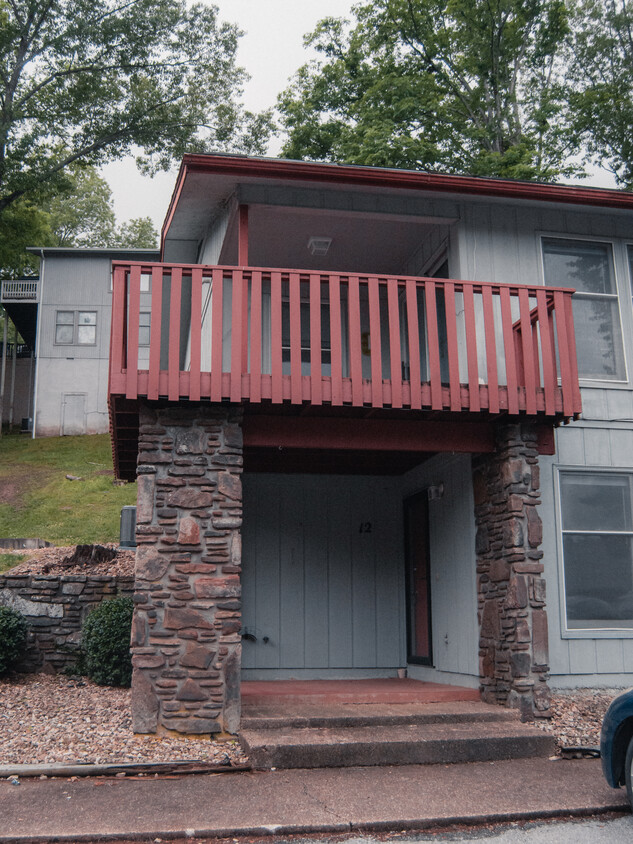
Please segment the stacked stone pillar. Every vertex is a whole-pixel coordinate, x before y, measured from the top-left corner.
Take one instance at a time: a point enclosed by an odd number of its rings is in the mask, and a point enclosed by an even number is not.
[[[131,647],[133,658],[132,702],[133,730],[139,733],[174,732],[193,735],[237,732],[240,714],[241,611],[240,597],[242,498],[242,435],[239,410],[216,406],[166,407],[143,405],[140,411],[135,602]]]
[[[539,504],[539,468],[535,426],[527,424],[505,424],[496,430],[496,452],[475,459],[473,467],[477,554],[480,679],[482,700],[519,708],[524,718],[549,716],[548,661],[548,635],[541,545],[542,526],[537,508]]]

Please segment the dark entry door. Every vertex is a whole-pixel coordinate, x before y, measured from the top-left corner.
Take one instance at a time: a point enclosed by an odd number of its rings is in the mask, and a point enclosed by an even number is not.
[[[407,646],[409,662],[428,665],[432,664],[431,617],[430,572],[429,542],[428,538],[429,526],[428,497],[425,491],[404,500],[407,604]]]

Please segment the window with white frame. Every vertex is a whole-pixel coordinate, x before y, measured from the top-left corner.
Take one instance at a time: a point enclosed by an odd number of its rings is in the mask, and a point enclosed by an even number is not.
[[[56,345],[96,345],[97,312],[92,311],[83,311],[61,310],[56,312],[55,341]]]
[[[633,628],[633,474],[609,472],[560,471],[560,494],[566,617],[568,630]]]
[[[301,297],[300,304],[300,331],[301,365],[302,376],[310,374],[310,359],[311,355],[310,336],[310,297],[309,284],[301,281],[300,288]],[[321,362],[322,374],[327,376],[331,374],[330,314],[329,301],[321,299]],[[284,374],[290,374],[291,367],[290,348],[290,308],[289,294],[282,300],[282,370]]]
[[[151,292],[151,285],[152,273],[141,273],[140,278],[140,293],[146,293]],[[113,278],[111,273],[110,278],[110,292],[113,288]]]
[[[138,340],[139,346],[150,346],[151,315],[151,312],[145,312],[141,311],[139,314],[139,336]]]
[[[579,374],[581,378],[605,380],[626,380],[621,324],[611,243],[572,239],[544,237],[542,241],[545,284],[549,286],[574,287],[576,291],[573,298],[573,307]]]

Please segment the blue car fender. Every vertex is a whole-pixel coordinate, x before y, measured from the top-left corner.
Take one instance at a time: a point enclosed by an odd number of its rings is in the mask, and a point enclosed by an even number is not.
[[[604,716],[601,733],[600,746],[602,767],[604,775],[608,783],[614,788],[624,784],[624,770],[625,758],[628,745],[633,735],[633,689],[629,689],[613,700]]]

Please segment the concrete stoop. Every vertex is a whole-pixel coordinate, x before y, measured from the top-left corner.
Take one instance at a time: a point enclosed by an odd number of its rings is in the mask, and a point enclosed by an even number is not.
[[[243,718],[240,743],[256,769],[340,767],[478,762],[549,756],[555,752],[555,739],[538,728],[520,723],[516,711],[473,704],[460,707],[451,706],[447,712],[440,707],[420,707],[415,711],[398,714],[391,711],[380,714],[367,713],[297,714],[287,717],[285,723],[279,714],[252,713]]]

